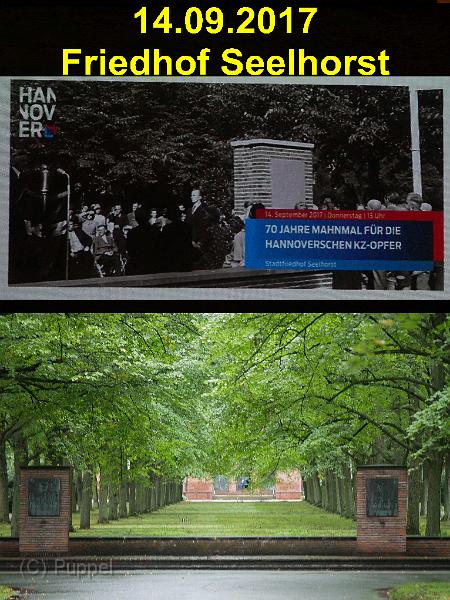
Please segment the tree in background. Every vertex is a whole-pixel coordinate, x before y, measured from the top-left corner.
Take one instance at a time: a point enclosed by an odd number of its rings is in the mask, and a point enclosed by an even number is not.
[[[412,188],[408,90],[404,87],[277,85],[212,84],[79,82],[56,81],[50,83],[57,96],[56,121],[58,132],[53,140],[17,138],[19,113],[12,113],[11,162],[20,169],[38,166],[43,162],[55,167],[61,167],[73,174],[73,183],[81,184],[80,193],[90,203],[109,197],[128,205],[135,201],[157,208],[179,201],[188,202],[191,187],[202,186],[206,202],[220,207],[228,214],[232,208],[232,156],[230,141],[239,138],[270,138],[315,143],[316,201],[326,194],[334,195],[342,207],[347,208],[394,190],[406,195]],[[437,209],[442,208],[442,91],[427,91],[420,94],[424,187],[425,199]],[[12,107],[19,107],[18,92],[21,81],[12,86]],[[73,202],[81,203],[81,196],[74,193]],[[43,83],[26,81],[27,86]]]

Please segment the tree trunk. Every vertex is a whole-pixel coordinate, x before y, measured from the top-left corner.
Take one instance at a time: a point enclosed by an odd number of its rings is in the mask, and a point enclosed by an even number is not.
[[[440,528],[441,491],[442,458],[438,456],[429,461],[428,476],[428,496],[427,509],[426,536],[440,536],[441,533]]]
[[[151,479],[151,487],[150,491],[151,495],[151,511],[152,511],[156,510],[157,506],[156,482],[156,481],[154,476],[152,476]]]
[[[443,500],[444,512],[442,520],[445,521],[449,521],[450,519],[450,458],[450,454],[447,454],[445,465],[444,475],[443,480]]]
[[[408,474],[408,498],[407,521],[407,535],[419,535],[420,531],[419,527],[420,523],[420,503],[421,481],[421,470],[417,462],[411,462],[410,468]]]
[[[144,496],[144,492],[143,485],[142,481],[139,481],[136,485],[136,503],[137,513],[141,515],[144,511],[143,500]]]
[[[134,481],[130,481],[129,484],[129,516],[136,516],[137,512],[136,507],[136,485]]]
[[[328,511],[329,502],[328,495],[327,476],[326,478],[326,474],[324,478],[322,481],[321,489],[322,493],[322,505],[321,505],[323,509]]]
[[[127,487],[128,489],[127,478],[125,474],[122,478],[119,491],[119,518],[128,518],[127,499]]]
[[[94,473],[93,478],[93,508],[97,509],[98,511],[99,507],[99,493],[98,484],[97,473]]]
[[[118,492],[114,484],[110,484],[109,489],[109,509],[108,516],[110,521],[118,520]]]
[[[109,523],[108,514],[108,484],[105,476],[103,472],[101,472],[99,482],[99,504],[98,523]]]
[[[83,471],[82,476],[82,495],[80,509],[80,529],[90,529],[90,519],[92,504],[92,484],[93,476],[91,466],[87,470]]]
[[[312,476],[312,484],[314,488],[314,504],[319,507],[323,506],[322,505],[322,492],[320,484],[320,481],[317,473],[315,472]]]
[[[441,481],[443,458],[437,449],[429,461],[428,480],[427,520],[426,527],[426,536],[440,536],[441,486]],[[434,390],[439,391],[443,389],[445,384],[445,372],[443,364],[440,360],[435,360],[432,365],[431,370],[431,379]],[[445,319],[441,313],[437,313],[434,317],[434,323],[437,327],[442,321],[442,317]]]
[[[337,509],[339,514],[343,516],[346,512],[346,497],[344,489],[344,482],[343,478],[339,476],[340,477],[336,477],[337,489]]]
[[[348,467],[344,467],[344,476],[343,481],[345,501],[345,509],[344,516],[348,518],[354,518],[355,511],[353,489],[352,484],[351,469]]]
[[[82,473],[77,471],[76,478],[76,510],[73,512],[79,512],[81,507],[82,491],[83,484],[82,481]]]
[[[310,502],[308,503],[313,503],[311,498],[311,494],[309,486],[309,480],[305,478],[303,478],[303,492],[305,501]]]
[[[74,469],[72,472],[71,491],[71,504],[72,512],[77,512],[77,496],[76,481],[76,477]]]
[[[421,501],[420,516],[426,516],[427,512],[428,490],[428,463],[424,462],[422,469],[422,482]]]
[[[12,439],[14,458],[14,476],[13,497],[12,508],[11,531],[11,537],[19,537],[19,514],[20,492],[20,467],[28,465],[28,453],[26,440],[21,430],[20,430],[13,435]]]
[[[9,514],[8,491],[8,480],[7,469],[6,450],[6,446],[5,442],[0,444],[0,523],[9,523]]]
[[[336,490],[335,475],[332,471],[328,471],[327,476],[328,497],[329,499],[329,511],[335,513],[337,508],[336,499]]]

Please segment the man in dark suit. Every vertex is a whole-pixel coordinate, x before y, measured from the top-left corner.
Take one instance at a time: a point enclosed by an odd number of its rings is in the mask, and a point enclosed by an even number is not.
[[[81,229],[79,222],[69,221],[68,233],[70,246],[69,263],[69,279],[75,279],[91,277],[94,275],[94,271],[93,258],[90,250],[92,243],[92,238]]]
[[[182,272],[192,270],[192,242],[191,229],[189,224],[182,221],[182,214],[178,207],[169,207],[164,218],[164,224],[161,231],[160,238],[160,251],[162,271],[169,272]]]
[[[112,235],[106,228],[104,225],[98,225],[96,235],[93,239],[92,246],[92,250],[96,263],[105,269],[105,275],[116,275],[120,274],[120,264],[117,247]]]
[[[192,259],[194,264],[202,255],[202,242],[204,240],[209,221],[209,215],[202,203],[202,195],[200,189],[194,189],[191,194],[191,199],[192,205],[186,212],[186,223],[190,225],[192,234],[192,246],[193,254]]]

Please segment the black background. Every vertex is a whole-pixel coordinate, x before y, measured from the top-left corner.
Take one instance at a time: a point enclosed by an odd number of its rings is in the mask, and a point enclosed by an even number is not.
[[[450,29],[450,4],[439,4],[434,0],[423,0],[419,2],[373,2],[361,0],[357,2],[330,2],[313,0],[256,2],[252,0],[231,1],[217,0],[166,1],[150,2],[87,2],[82,0],[78,2],[43,2],[32,4],[28,2],[9,2],[1,9],[0,32],[0,75],[62,75],[62,48],[81,48],[84,54],[98,54],[99,48],[105,48],[108,55],[120,54],[130,57],[146,48],[157,48],[174,56],[195,53],[203,47],[211,47],[213,60],[208,64],[209,75],[220,75],[221,53],[225,48],[234,47],[241,49],[244,55],[256,54],[266,57],[275,54],[285,55],[288,48],[302,48],[320,58],[327,55],[376,55],[385,48],[390,58],[388,65],[392,75],[448,75],[450,71],[450,50],[448,41]],[[191,4],[203,9],[216,5],[226,13],[228,26],[235,26],[243,20],[235,15],[238,6],[251,6],[256,9],[263,6],[272,6],[278,14],[285,6],[318,6],[318,12],[312,20],[309,34],[283,34],[282,29],[269,35],[206,34],[190,35],[154,31],[145,35],[139,34],[139,21],[132,16],[143,5],[147,6],[149,14],[156,16],[163,6],[170,6],[175,25],[182,25],[184,12]]]

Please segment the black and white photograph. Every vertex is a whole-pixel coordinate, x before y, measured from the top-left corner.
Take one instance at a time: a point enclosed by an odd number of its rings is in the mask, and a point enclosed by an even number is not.
[[[321,288],[367,290],[443,290],[443,264],[435,262],[432,271],[390,271],[258,270],[245,267],[245,224],[262,208],[325,210],[416,211],[443,211],[443,89],[421,89],[400,85],[326,85],[159,82],[44,80],[11,80],[9,286],[217,287],[303,289]]]

